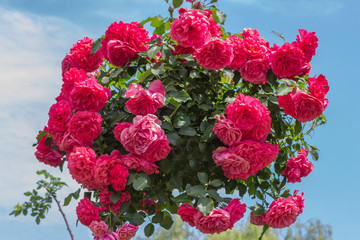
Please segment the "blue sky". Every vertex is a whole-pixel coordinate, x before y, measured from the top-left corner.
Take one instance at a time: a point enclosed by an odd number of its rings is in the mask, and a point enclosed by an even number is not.
[[[108,0],[98,1],[80,0],[76,1],[42,0],[0,0],[0,122],[0,150],[1,154],[0,183],[0,231],[3,239],[14,240],[23,238],[41,240],[49,239],[58,240],[68,238],[62,219],[55,207],[50,211],[49,217],[38,227],[31,217],[7,217],[14,204],[25,200],[22,193],[34,187],[37,179],[35,171],[39,169],[46,169],[59,176],[58,171],[37,163],[32,146],[37,132],[46,124],[48,111],[59,91],[61,83],[61,61],[74,42],[86,36],[97,39],[113,21],[140,21],[150,16],[161,14],[167,17],[167,7],[163,0]],[[308,141],[320,149],[320,160],[314,163],[314,171],[299,184],[294,184],[293,188],[305,192],[305,209],[299,220],[303,222],[312,218],[319,218],[323,223],[332,225],[334,239],[357,239],[360,208],[356,201],[360,196],[357,190],[360,162],[357,139],[360,133],[358,122],[360,116],[358,96],[358,76],[360,47],[358,41],[360,37],[360,18],[358,14],[360,7],[356,1],[294,0],[219,0],[219,8],[228,15],[225,26],[226,30],[233,33],[239,33],[244,27],[257,28],[263,37],[271,43],[281,44],[281,40],[270,32],[274,31],[284,34],[287,41],[291,42],[295,40],[298,29],[302,28],[316,33],[319,39],[317,54],[311,62],[313,66],[311,74],[324,74],[330,83],[329,105],[325,112],[328,120],[327,124],[317,129],[313,138]],[[75,228],[74,203],[66,210],[77,240],[91,239],[89,231],[80,224]],[[64,191],[63,196],[76,189],[76,185],[68,175],[63,178],[70,183],[70,187]]]

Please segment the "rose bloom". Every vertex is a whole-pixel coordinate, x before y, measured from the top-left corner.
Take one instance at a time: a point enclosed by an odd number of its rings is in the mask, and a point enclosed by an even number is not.
[[[122,165],[118,164],[115,165],[115,166],[110,169],[109,170],[109,176],[110,182],[115,190],[117,191],[121,191],[125,189],[126,186],[127,178],[129,175],[129,173],[126,167]]]
[[[102,119],[100,114],[96,112],[84,111],[78,111],[71,117],[68,123],[68,129],[69,131],[78,141],[86,143],[87,142],[91,142],[101,134],[102,130],[101,128],[102,124]]]
[[[267,57],[263,57],[265,58],[259,58],[247,61],[240,69],[241,76],[242,76],[244,80],[255,84],[261,84],[263,85],[267,83],[267,78],[266,78],[268,70],[270,69],[270,63]]]
[[[66,131],[63,136],[60,143],[59,144],[59,148],[64,151],[69,153],[70,152],[76,147],[89,147],[93,144],[90,142],[86,143],[80,142],[73,136],[68,132],[70,131]]]
[[[306,62],[310,62],[312,58],[315,54],[316,53],[316,49],[318,46],[318,39],[315,35],[315,32],[308,32],[304,29],[299,29],[300,37],[298,34],[296,37],[296,42],[294,42],[291,44],[298,47],[303,51],[305,59]]]
[[[241,34],[244,38],[243,37],[243,42],[245,50],[249,59],[253,59],[262,58],[268,53],[270,52],[270,48],[269,44],[264,38],[260,37],[260,33],[255,29],[247,29],[245,28]]]
[[[119,235],[114,232],[110,232],[112,233],[107,233],[105,234],[101,237],[95,237],[94,240],[120,240],[118,236]]]
[[[175,19],[172,23],[170,27],[170,37],[181,45],[185,47],[189,47],[200,48],[211,39],[210,23],[208,18],[203,11],[196,9],[184,10],[186,9],[179,9],[180,16]]]
[[[303,212],[304,202],[303,194],[297,195],[298,191],[294,191],[294,196],[290,196],[285,199],[280,198],[276,201],[274,200],[270,205],[265,217],[266,223],[269,227],[276,228],[281,228],[288,227],[295,222],[298,216]]]
[[[75,83],[71,92],[69,98],[72,108],[78,111],[92,111],[96,112],[102,109],[105,105],[109,98],[111,94],[110,89],[102,87],[102,85],[98,83],[94,76],[91,77],[84,81],[79,83]]]
[[[303,67],[306,63],[304,60],[304,54],[301,49],[286,42],[284,45],[270,55],[271,68],[275,75],[279,78],[292,78],[301,74],[298,74],[301,72]]]
[[[128,62],[135,58],[137,55],[137,53],[135,49],[131,47],[128,43],[120,40],[110,40],[107,45],[107,49],[105,58],[113,65],[118,67],[122,67],[123,66]]]
[[[70,50],[69,58],[66,62],[71,62],[72,66],[78,68],[78,69],[82,69],[87,72],[93,72],[95,71],[99,68],[103,61],[103,56],[101,52],[102,51],[98,51],[93,55],[91,57],[91,51],[92,45],[94,42],[94,40],[87,37],[84,37],[84,38],[80,40],[75,44],[73,46]],[[65,66],[69,63],[64,63]]]
[[[199,65],[206,69],[217,70],[221,69],[231,64],[233,60],[234,56],[232,46],[228,41],[223,41],[219,39],[214,39],[207,43],[201,48],[199,50],[197,54],[196,55],[196,60],[198,61]]]
[[[311,94],[316,97],[320,99],[324,99],[329,90],[329,87],[328,82],[324,75],[320,74],[317,78],[316,75],[313,77],[309,77],[307,80],[309,86],[308,88]]]
[[[294,95],[293,91],[286,96],[279,96],[278,98],[279,106],[283,108],[285,113],[293,117],[301,122],[306,122],[311,121],[318,117],[322,114],[326,107],[327,103],[327,99],[319,99],[309,94],[302,90],[298,90]]]
[[[250,217],[250,223],[255,224],[253,225],[261,226],[266,224],[266,220],[265,222],[266,217],[266,213],[264,213],[259,216],[255,216],[253,212],[251,212]]]
[[[62,67],[62,76],[73,67],[73,64],[71,60],[71,56],[70,54],[66,54],[66,55],[62,61],[61,63]]]
[[[83,225],[88,226],[94,221],[101,221],[99,214],[99,212],[102,210],[99,208],[94,207],[93,203],[87,198],[83,198],[78,204],[77,208],[76,206],[76,211],[78,219]]]
[[[129,86],[128,90],[125,93],[125,97],[130,98],[125,104],[126,108],[132,113],[136,115],[156,114],[158,112],[157,109],[163,107],[165,92],[164,86],[160,80],[156,80],[151,82],[147,91],[141,85],[133,83]]]
[[[239,221],[242,217],[243,219],[244,214],[246,211],[246,204],[241,204],[240,199],[236,198],[231,200],[226,208],[223,209],[228,212],[230,215],[230,223],[229,228],[231,229],[237,221]]]
[[[229,146],[239,143],[242,137],[242,133],[240,129],[236,127],[234,123],[230,120],[225,118],[224,114],[220,116],[216,115],[215,118],[218,122],[214,124],[213,130],[214,132],[221,141],[225,144]]]
[[[230,221],[230,214],[226,211],[222,209],[217,209],[215,208],[206,216],[199,212],[195,215],[194,220],[195,225],[197,229],[201,232],[205,234],[209,234],[220,233],[227,230],[231,224]]]
[[[197,213],[199,213],[199,210],[195,208],[190,205],[185,203],[185,204],[180,205],[178,209],[177,214],[181,217],[182,221],[186,222],[192,227],[196,226],[195,225],[194,218]]]
[[[89,226],[90,230],[92,231],[92,235],[95,237],[101,237],[108,233],[109,233],[108,227],[106,223],[103,221],[93,221]]]
[[[127,224],[122,225],[121,227],[117,229],[116,234],[118,235],[119,239],[120,240],[129,240],[135,236],[138,229],[138,226],[135,226],[131,224],[125,223]]]
[[[100,187],[100,189],[107,188],[112,182],[116,183],[119,182],[120,186],[118,187],[122,186],[124,181],[125,181],[126,184],[126,179],[128,175],[128,173],[126,169],[122,167],[122,168],[117,170],[121,171],[121,173],[118,177],[122,178],[120,179],[114,179],[118,176],[113,175],[117,172],[116,167],[112,173],[112,175],[110,174],[110,170],[114,168],[116,165],[121,163],[121,161],[118,155],[116,150],[109,156],[108,154],[104,154],[100,156],[97,160],[95,164],[93,173],[95,181]],[[125,180],[121,177],[125,177],[126,176]],[[121,190],[117,190],[119,191],[123,190],[122,188]]]
[[[229,37],[224,40],[228,42],[231,44],[233,50],[233,54],[234,56],[232,61],[229,66],[232,70],[237,70],[244,65],[247,60],[247,54],[244,47],[243,39],[242,39],[236,35],[233,35]]]
[[[61,165],[62,160],[62,156],[61,152],[58,148],[56,149],[52,149],[53,143],[49,144],[51,145],[49,146],[46,145],[46,140],[47,136],[45,134],[40,140],[36,148],[37,151],[35,153],[36,158],[41,162],[42,162],[53,167],[57,167]]]
[[[138,155],[148,161],[154,162],[166,158],[166,157],[170,151],[169,143],[164,133],[164,130],[160,127],[161,121],[154,115],[149,114],[144,116],[136,116],[133,120],[133,125],[129,126],[129,127],[122,130],[120,138],[120,142],[128,152]]]
[[[61,141],[63,136],[67,129],[67,125],[72,115],[72,110],[69,102],[63,100],[56,103],[51,106],[48,115],[49,115],[48,126],[48,131],[52,136],[54,140],[58,143]]]
[[[63,80],[63,83],[60,96],[64,98],[62,99],[69,101],[70,94],[72,90],[75,83],[79,83],[85,81],[87,78],[87,73],[83,70],[72,67],[66,72],[65,73],[62,80]]]
[[[103,188],[99,193],[99,197],[101,205],[102,205],[109,211],[111,210],[112,212],[117,213],[118,213],[122,204],[123,203],[128,201],[131,200],[131,196],[130,196],[129,192],[121,192],[121,197],[118,201],[117,203],[113,203],[110,199],[110,197],[113,193],[108,191],[105,187],[104,190]]]
[[[258,99],[250,96],[246,96],[240,93],[236,97],[235,101],[229,104],[226,108],[226,112],[228,116],[228,119],[232,121],[238,129],[239,128],[242,132],[242,140],[250,139],[253,140],[265,141],[269,133],[271,128],[271,124],[270,111],[263,105],[262,105]]]
[[[309,174],[313,169],[313,165],[307,158],[308,154],[308,150],[301,148],[301,150],[297,155],[297,157],[291,158],[287,160],[287,162],[285,170],[284,169],[283,174],[287,179],[287,181],[293,183],[297,182],[301,182],[301,178],[304,177],[308,176]]]
[[[140,157],[136,155],[132,154],[127,154],[129,155],[125,155],[122,157],[122,161],[121,163],[129,169],[132,169],[138,172],[144,172],[148,175],[150,175],[154,173],[158,168],[158,167],[155,163],[147,161]]]
[[[204,13],[208,18],[208,20],[210,25],[209,29],[212,37],[222,38],[222,34],[220,26],[215,22],[213,17],[212,15],[212,11],[207,9],[203,11],[205,12]],[[198,4],[193,8],[199,8],[197,9],[201,8],[196,6],[198,6]]]

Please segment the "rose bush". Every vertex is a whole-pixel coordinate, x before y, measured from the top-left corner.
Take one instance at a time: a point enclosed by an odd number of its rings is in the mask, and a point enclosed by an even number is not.
[[[223,27],[226,16],[214,5],[214,1],[186,1],[188,9],[180,8],[176,17],[174,9],[179,8],[184,1],[173,0],[169,8],[170,18],[150,17],[142,22],[125,23],[121,21],[112,23],[105,32],[104,36],[95,41],[86,37],[75,44],[62,62],[63,82],[61,92],[50,110],[47,125],[37,138],[38,142],[36,156],[39,161],[54,167],[67,167],[72,177],[92,194],[81,200],[76,210],[80,222],[90,228],[95,239],[129,239],[134,236],[139,226],[147,220],[144,230],[147,237],[153,235],[155,223],[169,230],[173,222],[171,214],[179,214],[182,220],[204,233],[219,233],[233,227],[244,215],[248,207],[251,211],[251,223],[264,226],[264,232],[268,227],[279,228],[290,226],[303,211],[304,205],[303,193],[291,196],[286,188],[287,182],[298,182],[312,171],[314,165],[306,158],[309,152],[313,160],[318,160],[318,149],[304,140],[318,126],[326,122],[323,112],[329,101],[325,97],[329,89],[328,82],[324,75],[309,77],[310,64],[319,43],[315,33],[300,29],[296,41],[279,46],[275,44],[271,46],[256,29],[244,28],[242,32],[230,35]],[[247,207],[244,203],[248,197],[258,200],[256,205]],[[154,28],[152,36],[144,26],[148,23]],[[223,189],[227,195],[219,195]],[[67,203],[72,199],[70,193]]]

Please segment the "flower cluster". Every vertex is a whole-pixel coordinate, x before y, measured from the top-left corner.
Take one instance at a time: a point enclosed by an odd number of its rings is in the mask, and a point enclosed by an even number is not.
[[[309,151],[301,147],[301,151],[297,154],[297,157],[291,158],[287,160],[287,162],[285,170],[283,171],[283,175],[287,178],[288,182],[294,183],[297,182],[301,182],[301,178],[304,177],[308,176],[309,174],[313,169],[313,165],[307,158],[308,152]]]
[[[201,232],[207,234],[221,233],[222,232],[232,228],[236,222],[240,220],[244,215],[246,211],[246,204],[241,204],[239,199],[232,199],[229,203],[227,207],[220,209],[214,208],[210,213],[205,216],[197,209],[188,204],[182,204],[178,209],[177,213],[183,221],[189,223],[190,226],[194,226]]]

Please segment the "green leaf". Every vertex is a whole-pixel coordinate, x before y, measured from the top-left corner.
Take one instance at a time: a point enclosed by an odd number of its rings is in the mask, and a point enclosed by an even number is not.
[[[160,226],[168,230],[169,230],[174,222],[171,216],[168,212],[164,212],[164,217],[160,224]]]
[[[146,237],[150,237],[154,232],[154,225],[151,223],[149,223],[149,225],[148,223],[144,229],[144,232]]]
[[[173,132],[169,134],[166,134],[168,140],[172,145],[176,146],[178,142],[179,142],[181,138],[174,132]]]
[[[64,203],[63,206],[66,206],[70,204],[68,203],[70,203],[73,196],[73,193],[71,193],[64,199]]]
[[[204,172],[199,172],[198,171],[197,176],[200,182],[204,184],[208,183],[208,175]]]
[[[295,127],[294,125],[295,135],[297,135],[301,132],[302,128],[302,125],[300,121],[296,120]]]
[[[141,174],[136,176],[134,181],[133,184],[134,189],[138,191],[141,191],[150,186],[150,177],[149,179],[148,175],[141,173]]]
[[[247,189],[246,185],[242,184],[243,183],[238,183],[237,188],[238,186],[239,194],[241,197],[244,196],[245,192],[246,194]]]
[[[127,220],[132,224],[136,226],[137,226],[141,225],[144,221],[144,218],[140,213],[136,212],[134,213],[128,213],[123,217]]]
[[[158,52],[160,51],[160,47],[156,45],[152,45],[147,51],[147,57],[148,55],[149,59],[153,59]]]
[[[179,195],[172,199],[175,201],[179,203],[184,202],[188,200],[189,200],[189,198],[187,194],[188,193],[183,193]]]
[[[37,219],[35,220],[37,225],[41,224],[40,223],[40,217],[39,216],[35,218]]]
[[[162,222],[164,215],[164,213],[159,211],[159,213],[158,211],[152,219],[153,224],[154,223],[158,223]]]
[[[92,44],[91,51],[91,56],[93,56],[101,47],[101,42],[103,39],[104,38],[100,38],[98,39]]]
[[[215,187],[219,187],[223,185],[222,181],[218,179],[213,179],[215,180],[211,180],[209,184],[210,185]]]
[[[174,91],[169,93],[169,95],[173,97],[174,99],[175,100],[180,103],[185,102],[192,99],[190,98],[189,94],[186,91],[182,90],[183,91]]]
[[[319,154],[317,150],[313,149],[312,149],[310,150],[309,151],[309,152],[313,160],[316,161],[319,159]]]
[[[115,192],[110,196],[110,200],[115,204],[120,200],[122,196],[120,192]]]
[[[224,24],[226,20],[226,14],[217,9],[212,9],[213,14],[212,15],[214,19],[214,21],[220,24]]]
[[[284,96],[291,92],[293,89],[292,87],[287,85],[288,84],[283,83],[278,86],[276,92],[277,90],[277,96]]]
[[[204,186],[200,185],[196,185],[192,187],[191,186],[189,193],[188,191],[188,195],[195,197],[201,197],[205,195],[206,193]]]
[[[151,69],[149,70],[148,70],[144,72],[138,74],[138,80],[141,82],[145,80],[148,76],[152,75]]]
[[[221,196],[219,194],[215,189],[209,189],[208,192],[209,195],[218,202],[222,202],[223,200]]]
[[[198,202],[197,207],[201,213],[205,215],[205,216],[212,211],[214,207],[214,203],[213,200],[207,197],[201,197]]]
[[[151,21],[152,21],[152,19],[156,18],[154,17],[148,17],[148,18],[140,22],[139,28],[143,26],[145,24]]]
[[[119,215],[122,215],[127,212],[130,206],[131,202],[129,201],[122,203],[119,211]]]
[[[179,7],[183,4],[183,0],[172,0],[172,5],[173,3],[174,8],[178,8]]]
[[[190,127],[184,127],[180,129],[179,134],[182,135],[189,136],[193,136],[197,134],[197,131],[194,129]]]

